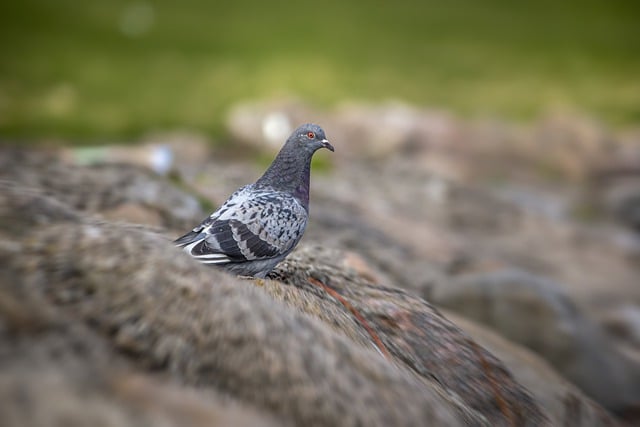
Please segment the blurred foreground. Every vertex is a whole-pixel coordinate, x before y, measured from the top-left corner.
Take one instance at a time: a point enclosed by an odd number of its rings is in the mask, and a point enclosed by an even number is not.
[[[640,398],[640,134],[611,132],[589,120],[557,115],[526,127],[491,121],[465,121],[444,113],[415,109],[402,104],[350,105],[338,111],[317,111],[299,102],[240,104],[228,117],[228,132],[235,143],[216,148],[205,139],[185,134],[156,135],[140,146],[42,150],[4,149],[0,155],[2,280],[0,290],[1,410],[9,415],[9,425],[39,425],[60,419],[108,425],[211,425],[353,424],[408,425],[430,421],[432,425],[612,425],[612,416],[637,421]],[[255,180],[264,167],[241,154],[250,147],[270,161],[291,127],[310,119],[322,125],[337,151],[333,156],[319,155],[312,172],[311,223],[300,248],[265,282],[239,280],[202,266],[176,251],[169,241],[191,227],[239,186]]]

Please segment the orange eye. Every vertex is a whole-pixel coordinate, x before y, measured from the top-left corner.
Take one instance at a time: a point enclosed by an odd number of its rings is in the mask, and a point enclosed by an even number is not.
[[[307,136],[310,139],[314,139],[315,137],[315,136],[314,132],[309,132],[308,131]]]

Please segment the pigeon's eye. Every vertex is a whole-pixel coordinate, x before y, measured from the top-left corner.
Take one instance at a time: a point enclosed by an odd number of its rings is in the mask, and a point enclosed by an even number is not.
[[[309,132],[308,131],[307,136],[310,139],[314,139],[315,137],[315,133],[313,132]]]

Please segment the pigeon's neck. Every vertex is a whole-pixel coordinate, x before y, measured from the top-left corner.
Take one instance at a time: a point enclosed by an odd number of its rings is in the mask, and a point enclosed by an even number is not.
[[[264,174],[256,183],[257,186],[265,186],[291,194],[308,210],[311,160],[311,156],[300,158],[299,153],[291,154],[283,150],[278,154],[273,162]]]

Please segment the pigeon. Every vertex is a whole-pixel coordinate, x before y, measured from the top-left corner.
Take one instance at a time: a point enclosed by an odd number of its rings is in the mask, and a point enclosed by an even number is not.
[[[294,249],[302,237],[308,221],[310,172],[312,155],[320,148],[325,148],[333,152],[334,148],[328,141],[322,128],[314,124],[303,124],[292,133],[265,173],[254,183],[240,188],[230,196],[226,202],[190,232],[174,241],[176,245],[202,263],[218,267],[239,276],[263,278]]]

